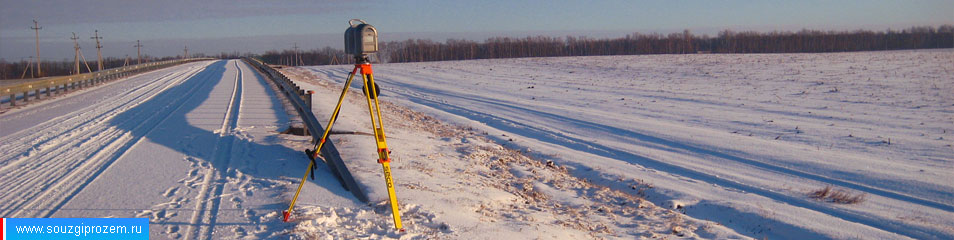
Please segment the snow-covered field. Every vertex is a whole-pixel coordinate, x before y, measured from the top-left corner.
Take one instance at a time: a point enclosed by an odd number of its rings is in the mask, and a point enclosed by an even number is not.
[[[819,54],[673,55],[542,58],[375,65],[375,77],[383,89],[383,99],[467,129],[512,149],[530,153],[537,162],[553,162],[592,184],[635,195],[698,220],[710,220],[742,235],[758,238],[899,238],[954,239],[954,84],[954,50],[931,50]],[[320,80],[342,84],[351,66],[324,66],[307,68]],[[429,147],[393,147],[395,152],[409,151],[398,164],[427,166]],[[827,186],[861,200],[854,203],[837,203],[838,197],[811,198],[809,194]],[[567,205],[588,195],[547,194],[552,182],[529,179],[544,194]],[[469,137],[451,136],[442,141],[467,143]],[[413,192],[410,185],[402,185],[397,194]],[[395,171],[396,181],[408,181],[403,172]],[[454,157],[464,164],[472,162],[463,155]],[[453,169],[471,169],[464,166],[441,166]],[[324,107],[315,113],[331,112]],[[401,119],[397,125],[410,124]]]
[[[823,54],[665,55],[511,59],[374,65],[376,81],[383,88],[381,97],[396,189],[406,232],[394,230],[382,174],[359,81],[354,82],[331,137],[346,163],[371,199],[370,205],[358,201],[319,163],[316,179],[307,181],[290,223],[279,221],[308,162],[301,150],[311,147],[307,137],[278,134],[292,121],[283,102],[254,70],[238,61],[197,62],[151,72],[0,113],[0,217],[149,217],[151,237],[159,239],[202,238],[226,239],[291,238],[511,239],[660,238],[773,238],[954,239],[954,50],[933,50]],[[283,69],[299,84],[316,92],[313,111],[323,124],[328,119],[351,65]],[[832,187],[825,197],[813,198],[810,193]]]

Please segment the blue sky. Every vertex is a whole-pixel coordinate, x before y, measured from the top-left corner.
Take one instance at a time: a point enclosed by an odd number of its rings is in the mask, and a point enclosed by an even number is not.
[[[225,51],[252,52],[288,48],[295,42],[305,48],[330,46],[341,48],[341,36],[350,18],[361,18],[376,26],[381,33],[382,40],[402,40],[413,37],[440,40],[448,38],[466,38],[478,41],[494,35],[517,36],[533,35],[615,37],[634,32],[681,32],[684,28],[700,34],[711,34],[723,29],[768,31],[775,30],[797,30],[803,28],[834,30],[905,28],[916,25],[954,24],[954,1],[891,1],[881,0],[859,1],[659,1],[473,1],[458,0],[436,1],[321,1],[287,0],[280,1],[216,0],[193,1],[183,0],[159,1],[129,0],[66,0],[20,1],[0,0],[0,58],[16,61],[23,57],[32,56],[33,42],[32,20],[36,18],[41,23],[41,56],[56,59],[72,57],[72,44],[68,38],[75,31],[83,38],[84,54],[96,54],[89,38],[95,28],[104,36],[104,55],[120,57],[135,52],[132,46],[136,40],[143,40],[145,53],[160,56],[179,54],[183,46],[189,45],[193,52],[217,53]]]

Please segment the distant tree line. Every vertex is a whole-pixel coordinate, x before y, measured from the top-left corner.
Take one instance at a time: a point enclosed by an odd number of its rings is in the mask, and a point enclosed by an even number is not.
[[[442,42],[418,39],[380,43],[380,52],[371,59],[375,62],[411,62],[480,59],[534,57],[614,55],[714,53],[791,53],[836,52],[940,48],[954,48],[954,25],[943,25],[937,28],[928,26],[878,32],[864,30],[848,31],[831,31],[803,30],[796,32],[759,32],[749,31],[737,32],[726,30],[719,32],[717,36],[695,35],[688,31],[664,35],[656,33],[648,34],[634,33],[621,38],[599,39],[584,37],[551,37],[541,36],[521,38],[495,37],[481,42],[453,39]],[[235,52],[209,56],[224,59],[254,56],[269,64],[308,65],[352,64],[353,57],[345,54],[343,50],[327,47],[296,52],[291,50],[272,50],[260,55]],[[73,60],[45,61],[41,63],[44,76],[70,75],[74,69]],[[22,76],[29,61],[9,62],[0,58],[0,79],[16,79]],[[105,69],[126,65],[126,58],[104,58]],[[158,61],[179,58],[175,57],[158,58],[144,55],[144,61]],[[128,64],[135,64],[137,58],[131,57]],[[91,68],[96,69],[95,60],[89,62]],[[204,54],[195,54],[189,57],[204,57]],[[26,78],[30,78],[30,72],[26,72]],[[86,73],[85,65],[80,68]]]
[[[344,64],[350,64],[354,62],[352,56],[348,55],[342,50],[329,47],[311,50],[299,51],[296,55],[295,51],[289,50],[278,51],[274,50],[267,51],[265,54],[258,56],[259,59],[268,64],[277,64],[294,66],[301,65],[321,65]]]
[[[773,32],[761,33],[752,31],[736,32],[725,30],[714,37],[706,35],[693,35],[687,29],[681,33],[672,33],[667,35],[634,33],[621,38],[609,39],[596,39],[584,37],[567,37],[563,38],[541,36],[521,38],[495,37],[482,42],[452,39],[442,43],[429,40],[415,39],[383,43],[381,47],[380,57],[388,62],[411,62],[503,58],[614,55],[710,53],[803,53],[865,51],[936,48],[954,48],[954,25],[944,25],[937,28],[931,27],[914,27],[899,31],[891,30],[876,32],[863,30],[851,31],[829,31],[803,30],[796,32]]]
[[[865,30],[847,31],[831,31],[803,30],[796,32],[761,32],[749,31],[737,32],[726,30],[719,32],[717,36],[695,35],[688,31],[664,35],[656,33],[648,34],[634,33],[621,38],[601,39],[568,36],[563,38],[542,36],[520,38],[496,37],[480,42],[456,39],[440,42],[424,39],[413,39],[380,43],[380,51],[371,60],[375,62],[408,62],[533,57],[614,55],[715,53],[798,53],[866,51],[937,48],[954,48],[954,25],[944,25],[939,27],[916,27],[900,30],[890,30],[879,32]],[[325,48],[296,52],[291,50],[271,50],[257,57],[269,64],[300,65],[352,64],[354,60],[341,49]]]
[[[36,63],[26,59],[14,62],[9,62],[0,58],[0,79],[17,79],[21,78],[42,77],[37,75],[36,68]],[[74,61],[65,59],[57,61],[40,60],[43,77],[71,75],[75,70]],[[104,69],[121,67],[127,64],[127,58],[104,57],[103,61]],[[92,71],[98,70],[96,58],[91,59],[87,58],[87,63],[80,62],[80,73],[88,73],[86,63]],[[175,59],[175,57],[166,57],[160,58],[144,55],[143,62],[161,61],[171,59]],[[138,59],[131,56],[128,60],[128,65],[135,65]],[[26,68],[30,65],[29,69]]]

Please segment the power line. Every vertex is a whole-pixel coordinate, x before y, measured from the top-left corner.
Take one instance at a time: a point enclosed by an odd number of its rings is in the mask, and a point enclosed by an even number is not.
[[[294,61],[293,65],[296,66],[304,65],[300,56],[299,51],[299,47],[297,46],[297,42],[295,42],[293,47],[295,55],[294,58],[295,58]]]
[[[138,61],[137,59],[137,64],[141,64],[142,62],[141,51],[141,47],[144,47],[140,44],[140,40],[137,40],[137,44],[134,46],[132,46],[137,48],[137,55]]]
[[[80,74],[80,59],[82,58],[84,64],[87,68],[88,72],[92,72],[85,58],[85,57],[80,50],[81,49],[79,45],[77,40],[79,39],[74,31],[72,34],[73,35],[70,39],[74,40],[74,44],[75,54],[74,58],[75,66],[75,70],[74,74]]]
[[[70,39],[74,41],[74,48],[75,52],[74,57],[74,66],[75,72],[72,74],[79,74],[80,71],[79,58],[80,51],[79,50],[80,48],[77,41],[79,38],[77,37],[75,31],[71,34],[73,35]]]
[[[34,30],[35,30],[36,38],[36,67],[37,77],[43,76],[42,75],[42,73],[40,65],[39,48],[38,35],[38,30],[42,29],[42,28],[38,26],[38,22],[34,19],[33,21],[35,26],[30,28]]]
[[[100,39],[102,39],[102,37],[99,37],[98,34],[98,30],[95,30],[94,35],[95,33],[95,37],[91,37],[91,39],[95,39],[96,40],[96,44],[98,59],[98,71],[102,71],[103,69],[103,60],[101,52],[101,49],[102,47],[100,43]]]

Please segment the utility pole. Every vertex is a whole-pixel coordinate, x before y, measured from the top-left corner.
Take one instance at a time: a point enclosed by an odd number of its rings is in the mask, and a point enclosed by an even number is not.
[[[133,47],[137,47],[137,55],[138,61],[137,59],[137,64],[141,64],[142,63],[141,50],[142,45],[140,44],[140,40],[137,40],[137,44]]]
[[[74,48],[75,52],[74,59],[75,72],[72,74],[79,74],[80,72],[80,66],[79,62],[80,48],[77,41],[79,38],[77,37],[75,31],[71,34],[73,35],[70,39],[74,40]]]
[[[297,42],[295,42],[293,47],[295,56],[294,57],[294,63],[291,65],[296,66],[298,66],[298,64],[300,61],[299,53],[298,51],[299,47],[297,46]]]
[[[184,51],[183,59],[187,59],[188,57],[188,48],[189,47],[185,46]]]
[[[98,71],[102,71],[103,69],[103,60],[101,52],[101,49],[102,47],[100,43],[100,39],[102,39],[102,37],[99,37],[98,34],[98,30],[95,30],[95,37],[91,37],[91,39],[95,39],[96,40],[96,44],[98,59]]]
[[[33,64],[33,56],[31,56],[29,57],[30,61],[25,65],[24,71],[21,75],[20,79],[22,79],[24,78],[27,71],[29,71],[31,74],[31,78],[35,78],[34,72],[32,67],[31,67]],[[21,58],[21,62],[23,62],[23,59],[25,58]]]
[[[38,22],[34,19],[33,21],[35,26],[30,28],[34,30],[35,30],[36,38],[36,67],[37,77],[42,76],[42,72],[40,66],[39,50],[38,35],[38,30],[42,29],[42,28],[38,26]]]

